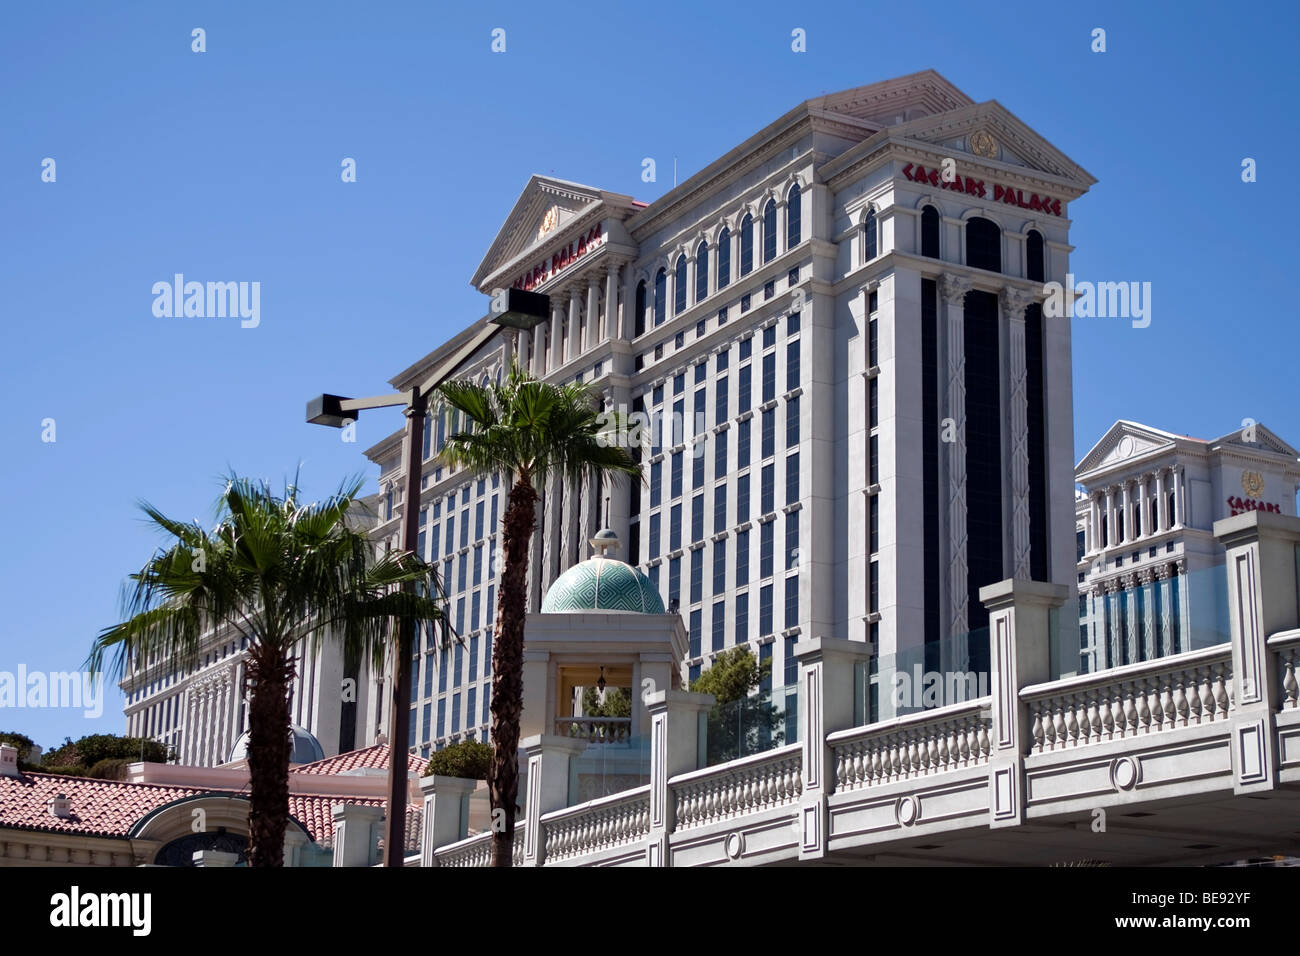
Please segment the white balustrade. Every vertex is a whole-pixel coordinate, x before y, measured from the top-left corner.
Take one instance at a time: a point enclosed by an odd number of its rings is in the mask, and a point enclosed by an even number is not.
[[[786,747],[682,775],[669,782],[676,809],[677,830],[682,830],[727,820],[795,802],[802,791],[801,772],[801,745],[793,744]]]
[[[1020,693],[1032,716],[1031,753],[1048,752],[1225,720],[1233,708],[1231,649],[1218,646],[1202,650],[1027,688]]]
[[[616,848],[647,839],[649,833],[650,787],[645,786],[546,815],[541,820],[546,863]]]
[[[837,791],[859,789],[987,763],[989,758],[991,725],[988,697],[905,716],[885,722],[828,735],[827,740],[832,749]]]

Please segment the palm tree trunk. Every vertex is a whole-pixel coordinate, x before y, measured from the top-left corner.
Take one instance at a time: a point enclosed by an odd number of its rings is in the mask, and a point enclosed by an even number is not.
[[[289,818],[288,807],[288,765],[291,754],[289,693],[294,666],[279,649],[260,644],[250,657],[245,674],[250,690],[248,764],[249,769],[250,811],[249,819],[250,839],[249,864],[254,867],[282,867],[284,863],[284,837]]]
[[[492,712],[491,738],[494,749],[488,781],[493,824],[493,867],[512,867],[516,803],[519,783],[518,750],[523,699],[522,659],[527,602],[526,585],[529,548],[533,534],[537,494],[525,478],[521,478],[512,486],[503,522],[503,545],[505,557],[498,603],[493,653]]]

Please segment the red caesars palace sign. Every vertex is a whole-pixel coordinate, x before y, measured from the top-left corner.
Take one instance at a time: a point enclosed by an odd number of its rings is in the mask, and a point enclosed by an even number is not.
[[[948,189],[983,198],[988,196],[985,182],[971,177],[956,176],[950,181],[945,180],[940,170],[926,168],[918,164],[908,163],[902,170],[903,174],[909,181],[928,184],[936,188]],[[1022,190],[994,184],[992,200],[1026,209],[1058,216],[1063,216],[1061,200],[1030,192],[1027,199]]]
[[[526,290],[530,290],[554,277],[564,269],[603,244],[604,240],[601,224],[597,224],[583,236],[571,242],[565,247],[553,254],[549,263],[544,262],[515,280],[512,287]]]

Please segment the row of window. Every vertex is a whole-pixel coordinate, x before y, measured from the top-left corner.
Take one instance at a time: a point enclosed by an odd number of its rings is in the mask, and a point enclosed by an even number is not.
[[[984,217],[972,217],[966,224],[966,265],[999,273],[1002,269],[1001,242],[1001,228],[994,222]],[[934,206],[926,205],[921,212],[921,255],[929,258],[940,259],[940,214]],[[1027,279],[1040,282],[1045,280],[1044,238],[1037,230],[1029,230],[1025,250],[1025,274]],[[874,259],[877,254],[876,217],[873,209],[864,220],[865,262]]]
[[[648,288],[644,279],[636,286],[634,312],[634,338],[646,332],[648,313],[652,313],[654,328],[667,320],[667,268],[661,267],[654,276],[652,287]],[[747,212],[739,225],[739,276],[744,277],[754,270],[755,219]],[[786,250],[790,249],[802,242],[801,190],[796,182],[787,194]],[[725,289],[732,281],[732,239],[729,227],[724,226],[717,237],[717,273],[716,292]],[[707,240],[701,240],[694,251],[695,273],[694,304],[702,301],[709,296],[710,247]],[[762,263],[767,264],[777,257],[777,206],[775,200],[769,199],[762,212],[763,234]],[[673,315],[681,314],[688,308],[688,258],[683,252],[673,266],[674,288]]]
[[[725,600],[718,598],[710,607],[709,652],[715,653],[730,647],[750,642],[750,599],[752,591],[746,590],[735,593],[734,612],[730,623],[731,641],[727,641],[728,623],[725,611]],[[758,588],[756,614],[759,639],[775,634],[775,586],[769,583]],[[799,578],[797,574],[784,578],[783,617],[785,631],[799,625]],[[691,610],[688,617],[689,654],[692,659],[703,658],[704,611],[702,607]],[[797,662],[794,657],[793,646],[797,637],[787,636],[784,649],[785,681],[786,686],[797,682]],[[771,658],[770,642],[760,647],[760,661]],[[690,668],[691,681],[700,675],[701,664],[693,664]],[[770,689],[770,677],[767,686],[761,689]]]

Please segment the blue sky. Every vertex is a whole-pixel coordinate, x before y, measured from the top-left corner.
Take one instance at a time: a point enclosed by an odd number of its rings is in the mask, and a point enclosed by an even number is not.
[[[145,497],[175,517],[208,519],[225,470],[279,479],[301,463],[307,492],[321,494],[367,465],[359,451],[401,425],[397,412],[363,415],[355,446],[302,422],[305,399],[324,390],[361,395],[386,391],[388,378],[485,310],[468,280],[531,172],[550,174],[653,200],[672,187],[672,159],[684,179],[806,98],[933,67],[978,101],[995,98],[1100,180],[1072,207],[1073,271],[1080,279],[1151,281],[1152,325],[1136,330],[1125,320],[1074,320],[1075,446],[1080,455],[1119,417],[1206,438],[1227,432],[1249,416],[1300,442],[1300,413],[1295,406],[1294,232],[1297,189],[1285,171],[1300,150],[1294,119],[1296,8],[1281,4],[996,4],[984,10],[963,3],[790,5],[762,0],[742,4],[252,3],[8,3],[0,13],[0,283],[5,342],[0,351],[2,482],[9,541],[0,558],[0,671],[79,668],[95,632],[117,620],[119,584],[159,543],[133,504]],[[151,286],[179,271],[196,280],[261,282],[261,325],[244,330],[237,319],[156,319]],[[0,712],[0,729],[22,730],[47,747],[67,736],[122,731],[121,696],[111,687],[98,720],[69,709]],[[660,181],[641,182],[641,160],[655,157]],[[357,160],[357,183],[339,181],[343,157]],[[1258,183],[1241,182],[1242,158],[1257,160]],[[807,30],[807,53],[791,52],[792,29]],[[1093,28],[1106,29],[1107,52],[1090,52]],[[506,53],[491,53],[491,30],[506,29]],[[191,52],[193,28],[206,30],[206,53]],[[56,160],[56,182],[41,182],[43,158]],[[41,441],[44,418],[56,420],[56,442]]]

